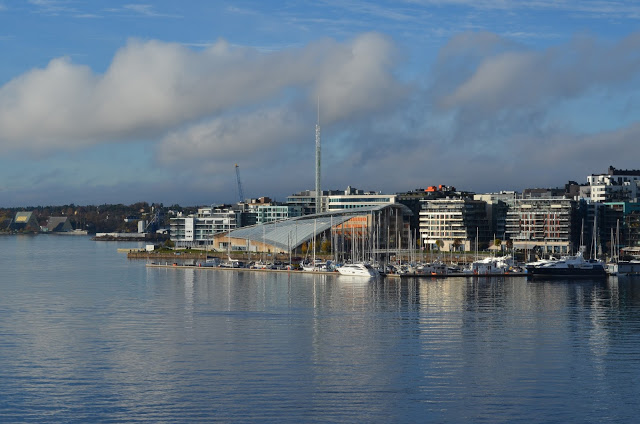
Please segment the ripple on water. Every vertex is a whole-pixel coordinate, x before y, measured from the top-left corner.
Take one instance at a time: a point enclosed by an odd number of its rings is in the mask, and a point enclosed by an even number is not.
[[[0,237],[0,256],[13,259],[4,265],[0,301],[0,417],[9,422],[428,422],[632,422],[639,411],[636,400],[640,382],[640,287],[633,281],[586,282],[456,278],[432,280],[378,280],[357,283],[330,276],[246,273],[209,270],[150,269],[117,253],[115,244],[93,242],[84,238],[38,238]]]

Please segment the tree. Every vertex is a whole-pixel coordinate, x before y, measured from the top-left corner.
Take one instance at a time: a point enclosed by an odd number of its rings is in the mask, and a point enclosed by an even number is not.
[[[308,251],[308,247],[307,242],[303,242],[301,246],[301,250],[303,255],[305,255]]]
[[[500,248],[500,247],[502,243],[501,239],[495,238],[493,243],[496,248]]]
[[[455,238],[453,241],[454,250],[458,251],[460,246],[462,245],[462,240],[459,238]]]
[[[444,242],[442,240],[438,240],[437,239],[436,244],[439,250],[441,250],[444,245]]]
[[[329,253],[331,250],[331,242],[327,239],[326,239],[321,242],[321,252],[327,254],[325,253]]]

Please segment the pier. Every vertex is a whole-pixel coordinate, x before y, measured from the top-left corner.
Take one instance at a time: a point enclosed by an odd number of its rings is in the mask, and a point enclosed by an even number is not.
[[[180,264],[176,262],[166,263],[147,263],[145,267],[154,268],[194,269],[225,271],[259,272],[276,273],[308,274],[313,275],[341,275],[336,271],[307,271],[300,269],[270,269],[254,268],[219,266],[203,266],[196,264]],[[456,272],[458,273],[438,274],[409,274],[411,273],[399,274],[393,273],[379,275],[382,277],[398,279],[416,278],[423,279],[433,279],[453,277],[484,278],[493,278],[497,277],[514,278],[524,278],[528,275],[525,273],[485,274],[478,274],[464,273]]]

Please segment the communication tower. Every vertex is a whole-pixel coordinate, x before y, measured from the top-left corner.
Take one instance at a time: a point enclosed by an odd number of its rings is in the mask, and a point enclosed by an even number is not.
[[[237,163],[236,162],[235,167],[237,182],[239,201],[239,203],[241,203],[245,200],[241,181],[239,167]]]
[[[320,113],[319,104],[319,98],[318,98],[317,121],[315,134],[316,156],[315,179],[315,197],[316,213],[322,212],[322,206],[321,179],[321,143],[320,134],[319,111]]]

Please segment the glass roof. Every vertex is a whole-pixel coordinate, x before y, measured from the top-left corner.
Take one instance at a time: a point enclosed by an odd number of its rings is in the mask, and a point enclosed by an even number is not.
[[[298,247],[303,243],[312,240],[315,234],[319,234],[356,216],[365,216],[373,212],[380,211],[388,207],[393,207],[401,209],[403,215],[411,214],[410,210],[402,204],[388,204],[377,206],[372,206],[304,216],[280,221],[236,229],[231,231],[229,237],[240,238],[258,242],[262,242],[286,250],[292,250]]]

